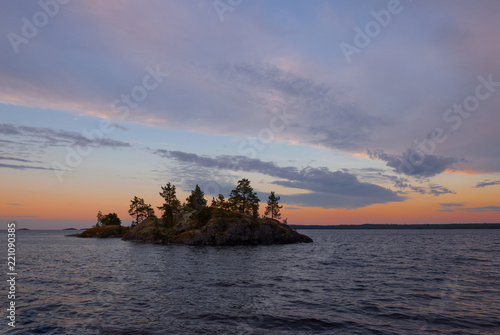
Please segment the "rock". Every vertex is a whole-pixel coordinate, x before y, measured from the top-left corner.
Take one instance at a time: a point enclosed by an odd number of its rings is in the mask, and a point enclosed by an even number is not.
[[[279,244],[298,243],[303,242],[308,243],[313,242],[311,238],[301,234],[276,220],[265,218],[254,219],[243,214],[214,208],[206,208],[200,211],[177,214],[169,228],[161,220],[154,218],[148,218],[132,228],[125,235],[122,239],[156,243],[168,243],[194,245],[240,245]]]
[[[78,234],[69,235],[72,236],[87,238],[89,237],[110,238],[121,238],[125,232],[131,228],[118,225],[109,225],[107,226],[90,228]]]

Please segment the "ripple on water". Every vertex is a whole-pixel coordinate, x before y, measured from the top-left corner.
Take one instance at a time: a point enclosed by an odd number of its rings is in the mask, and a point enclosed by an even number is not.
[[[494,334],[500,330],[500,290],[499,231],[395,231],[319,231],[307,230],[316,243],[278,246],[202,247],[149,245],[111,239],[81,239],[64,237],[64,232],[21,231],[18,236],[19,244],[18,328],[7,331],[11,334],[291,334],[399,334],[404,333],[427,334]]]

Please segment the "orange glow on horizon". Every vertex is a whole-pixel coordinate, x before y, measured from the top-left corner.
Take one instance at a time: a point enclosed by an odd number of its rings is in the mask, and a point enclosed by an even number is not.
[[[116,212],[125,226],[129,225],[132,220],[128,213],[130,201],[136,194],[154,207],[156,214],[160,215],[156,207],[161,205],[161,199],[158,194],[160,186],[153,182],[146,182],[140,179],[125,180],[117,178],[87,176],[83,179],[68,176],[64,183],[59,184],[52,172],[44,172],[44,179],[36,172],[11,170],[4,175],[3,191],[0,197],[0,212],[4,220],[17,216],[22,223],[22,217],[42,220],[93,221],[100,209],[104,214]],[[481,211],[481,208],[489,206],[500,206],[497,200],[498,187],[474,188],[475,182],[459,184],[454,180],[461,177],[449,174],[445,182],[455,182],[454,193],[437,196],[410,193],[406,201],[381,204],[376,204],[356,209],[327,209],[316,207],[304,207],[283,203],[282,218],[287,218],[289,224],[316,225],[360,224],[369,223],[415,224],[426,223],[465,223],[500,222],[500,211]],[[186,192],[178,191],[178,197],[181,202],[187,197]],[[443,203],[457,203],[456,207],[445,207]],[[261,202],[260,211],[262,215],[266,204]],[[22,176],[23,184],[16,183]],[[207,195],[208,204],[212,198]],[[454,210],[451,212],[445,212],[441,210]]]

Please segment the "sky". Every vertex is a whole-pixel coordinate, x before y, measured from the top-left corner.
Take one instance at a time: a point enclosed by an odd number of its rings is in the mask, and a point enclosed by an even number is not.
[[[498,1],[409,1],[299,1],[283,0],[115,1],[21,0],[4,2],[0,16],[0,221],[32,229],[85,228],[95,223],[97,211],[116,212],[126,226],[133,220],[128,214],[130,200],[136,195],[154,206],[161,206],[160,188],[168,182],[175,184],[181,202],[198,183],[209,201],[220,193],[227,197],[240,178],[248,178],[261,199],[261,214],[271,190],[281,197],[282,215],[290,224],[437,223],[500,222],[500,58]]]

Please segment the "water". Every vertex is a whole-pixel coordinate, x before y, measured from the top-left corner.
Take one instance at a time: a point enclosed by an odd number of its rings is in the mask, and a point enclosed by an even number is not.
[[[164,246],[127,242],[116,239],[82,239],[64,236],[69,231],[18,231],[17,256],[17,328],[7,330],[4,307],[0,332],[11,334],[437,334],[500,334],[500,230],[304,230],[316,243],[294,245],[223,247]],[[5,232],[1,232],[0,239],[6,240]]]

